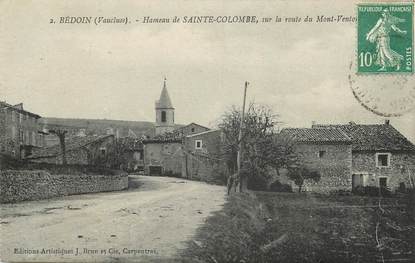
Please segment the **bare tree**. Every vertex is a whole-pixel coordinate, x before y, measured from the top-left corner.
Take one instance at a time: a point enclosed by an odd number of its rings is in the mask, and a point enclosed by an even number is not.
[[[55,129],[53,130],[49,130],[49,132],[55,134],[59,139],[61,151],[62,159],[62,164],[65,165],[67,164],[66,155],[66,149],[65,138],[68,131],[63,129]]]
[[[223,131],[224,137],[223,153],[229,170],[234,175],[237,171],[237,155],[240,141],[244,151],[241,162],[241,170],[238,190],[243,191],[247,188],[247,184],[249,176],[268,176],[267,172],[270,167],[278,169],[285,166],[288,166],[291,161],[293,151],[288,141],[284,140],[277,135],[278,127],[280,123],[278,115],[274,113],[272,109],[265,105],[250,103],[249,107],[245,115],[241,140],[238,139],[241,116],[241,112],[239,108],[233,107],[222,115],[218,126]]]

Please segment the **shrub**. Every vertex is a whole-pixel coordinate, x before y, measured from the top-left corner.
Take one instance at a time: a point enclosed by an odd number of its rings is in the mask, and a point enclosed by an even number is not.
[[[253,176],[248,176],[248,180],[247,185],[248,189],[253,190],[259,191],[263,191],[267,190],[267,181],[263,176],[257,175],[255,176],[251,175]]]
[[[389,189],[385,188],[381,188],[374,186],[356,186],[352,191],[352,193],[357,195],[374,196],[379,196],[380,193],[383,196],[389,196],[391,195],[391,191]]]
[[[291,185],[282,183],[278,180],[277,180],[270,185],[270,190],[276,192],[293,192],[292,189]]]

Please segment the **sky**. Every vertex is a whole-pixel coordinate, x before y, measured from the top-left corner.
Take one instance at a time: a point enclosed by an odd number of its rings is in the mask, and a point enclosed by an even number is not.
[[[249,81],[247,100],[268,105],[278,114],[286,127],[310,127],[312,121],[319,123],[383,123],[385,119],[363,108],[353,96],[348,79],[350,61],[355,60],[356,44],[356,23],[304,23],[234,24],[146,24],[133,22],[127,25],[111,24],[102,25],[84,24],[50,24],[51,17],[58,21],[60,16],[125,17],[141,20],[146,16],[154,18],[200,15],[254,15],[260,17],[285,17],[327,15],[355,16],[356,4],[351,1],[264,1],[95,1],[58,1],[0,0],[0,99],[12,104],[23,102],[25,109],[46,117],[110,119],[140,121],[155,121],[154,104],[161,92],[164,76],[175,110],[176,123],[184,124],[194,122],[208,126],[214,126],[221,114],[233,105],[241,105],[244,81]],[[401,116],[389,118],[392,124],[415,143],[415,114],[413,110]],[[415,83],[415,79],[411,76],[408,83]]]

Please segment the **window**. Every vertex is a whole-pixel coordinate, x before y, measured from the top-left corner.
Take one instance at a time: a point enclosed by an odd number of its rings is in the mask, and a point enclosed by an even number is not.
[[[389,167],[390,165],[390,160],[391,154],[389,153],[376,153],[376,167]]]
[[[326,155],[326,151],[319,151],[318,156],[320,157],[318,158],[322,158]]]
[[[161,122],[166,122],[166,111],[162,111],[161,114]]]
[[[100,150],[100,154],[104,156],[106,153],[106,148],[105,147],[101,147],[99,150]]]
[[[195,130],[195,128],[191,128],[191,129],[192,134]]]
[[[196,140],[195,143],[195,149],[202,149],[202,140]]]

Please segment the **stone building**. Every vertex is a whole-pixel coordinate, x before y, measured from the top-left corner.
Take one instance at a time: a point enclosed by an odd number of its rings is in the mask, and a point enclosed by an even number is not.
[[[65,152],[67,164],[89,165],[96,166],[111,167],[116,162],[117,154],[115,151],[115,139],[114,135],[103,135],[99,136],[88,136],[70,137],[65,140]],[[28,160],[32,162],[43,163],[62,164],[63,162],[61,148],[61,144],[34,150],[32,154],[26,158]]]
[[[314,128],[339,129],[346,133],[352,140],[352,170],[351,175],[353,188],[359,185],[366,186],[373,186],[386,187],[393,190],[401,188],[405,188],[414,183],[415,177],[415,146],[397,130],[391,124],[387,119],[384,124],[364,125],[351,122],[345,125],[313,125]]]
[[[307,166],[318,170],[321,174],[321,180],[317,183],[307,182],[305,186],[310,191],[350,190],[358,186],[374,186],[388,188],[392,190],[402,189],[414,183],[415,175],[415,146],[408,140],[387,121],[383,124],[368,125],[352,123],[341,125],[328,125],[314,124],[312,128],[290,129],[283,129],[281,133],[291,137],[295,142],[297,152]]]
[[[5,102],[0,102],[0,154],[4,154],[18,159],[23,158],[30,153],[33,148],[41,147],[45,146],[44,133],[38,129],[38,120],[40,116],[34,113],[24,110],[22,103],[15,105],[11,105]]]
[[[158,137],[158,138],[149,139],[143,141],[144,155],[144,173],[151,176],[170,175],[180,176],[182,168],[181,169],[182,162],[181,162],[183,153],[182,152],[182,140],[178,139],[165,137],[165,138]]]
[[[180,138],[185,137],[189,135],[195,134],[203,132],[210,130],[210,129],[206,127],[193,122],[189,124],[182,127],[178,128],[173,131],[174,136]]]
[[[226,179],[225,178],[226,167],[224,162],[222,160],[221,150],[222,144],[222,134],[220,130],[210,130],[185,136],[183,140],[183,148],[182,171],[182,177],[194,180],[198,180],[215,183],[224,183]]]
[[[286,136],[290,136],[295,143],[295,151],[300,159],[301,163],[312,170],[316,170],[320,172],[321,178],[319,182],[315,183],[311,181],[306,181],[303,188],[309,191],[316,191],[321,192],[335,190],[349,190],[351,186],[352,156],[352,141],[345,133],[338,129],[297,128],[290,128],[281,130],[281,135]]]

